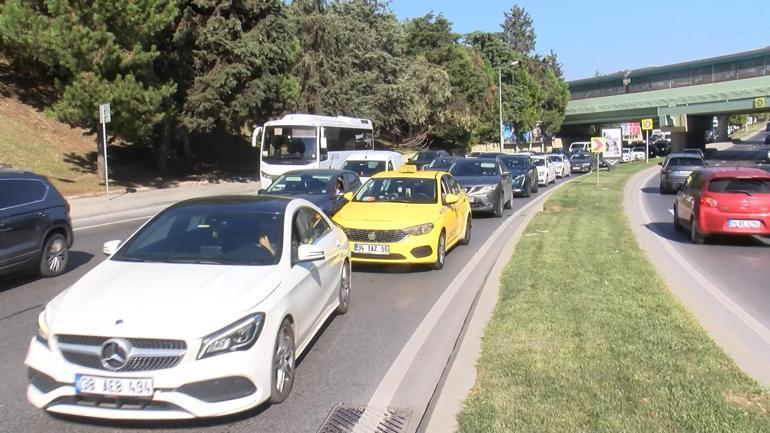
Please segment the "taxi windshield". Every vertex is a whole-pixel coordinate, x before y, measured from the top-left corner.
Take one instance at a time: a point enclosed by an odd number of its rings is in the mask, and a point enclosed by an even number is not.
[[[436,202],[436,183],[435,179],[412,178],[374,178],[366,182],[360,189],[354,198],[355,202],[390,202],[401,203],[430,204]]]

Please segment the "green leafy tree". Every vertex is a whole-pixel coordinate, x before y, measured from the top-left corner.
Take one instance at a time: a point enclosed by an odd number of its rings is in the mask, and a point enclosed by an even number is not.
[[[97,122],[97,107],[100,102],[111,101],[113,109],[111,131],[130,142],[146,142],[152,135],[154,128],[165,120],[168,114],[164,110],[176,90],[176,83],[155,73],[154,64],[160,54],[154,40],[172,21],[178,14],[177,2],[173,0],[146,0],[134,2],[88,2],[69,0],[25,1],[8,0],[0,6],[0,42],[13,61],[37,65],[46,70],[59,92],[58,100],[53,107],[55,114],[62,119],[79,126],[93,128]]]
[[[173,128],[186,144],[191,134],[203,134],[215,131],[238,135],[242,130],[283,111],[294,104],[299,95],[299,83],[289,72],[299,49],[288,20],[283,2],[279,0],[247,0],[224,2],[212,0],[184,0],[181,5],[181,12],[165,48],[167,55],[163,66],[164,72],[173,77],[179,86],[173,110],[178,115],[169,121],[174,123]],[[161,153],[167,153],[168,136],[164,138]]]
[[[509,12],[504,13],[504,21],[501,25],[503,38],[508,45],[516,52],[524,54],[529,54],[535,49],[536,36],[533,25],[533,21],[525,9],[515,4]]]

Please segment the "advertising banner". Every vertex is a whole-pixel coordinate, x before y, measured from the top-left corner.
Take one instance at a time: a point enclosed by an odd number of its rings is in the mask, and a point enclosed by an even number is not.
[[[608,149],[603,153],[606,158],[621,158],[622,140],[622,128],[611,128],[609,129],[602,129],[602,136],[605,140]]]

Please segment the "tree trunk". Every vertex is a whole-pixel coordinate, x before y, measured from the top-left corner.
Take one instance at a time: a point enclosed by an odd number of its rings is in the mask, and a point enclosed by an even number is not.
[[[173,124],[171,119],[167,118],[164,123],[163,129],[163,133],[160,145],[157,156],[156,167],[159,172],[165,172],[167,168],[168,157],[170,152],[172,135],[172,130]]]
[[[184,167],[188,170],[192,168],[193,162],[193,155],[190,142],[190,138],[189,134],[185,133],[183,139],[182,146],[182,150],[184,163]]]

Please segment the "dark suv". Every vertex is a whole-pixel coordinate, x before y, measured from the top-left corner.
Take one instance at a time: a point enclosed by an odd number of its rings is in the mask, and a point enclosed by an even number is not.
[[[29,172],[6,170],[0,170],[0,275],[27,268],[35,268],[43,277],[51,277],[63,273],[66,268],[73,236],[69,214],[69,204],[46,178]]]

